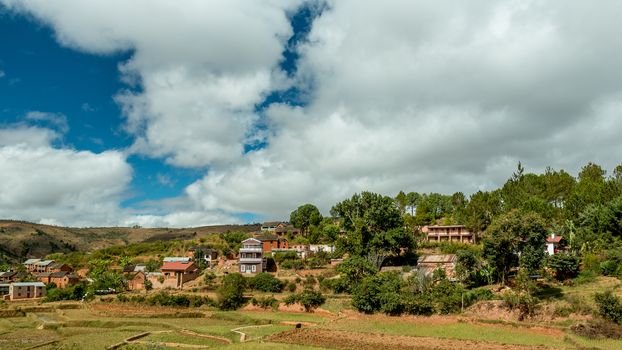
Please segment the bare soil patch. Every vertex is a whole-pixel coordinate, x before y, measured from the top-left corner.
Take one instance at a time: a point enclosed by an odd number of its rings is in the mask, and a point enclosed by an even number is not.
[[[326,330],[314,328],[302,328],[275,334],[267,338],[268,341],[292,344],[308,345],[341,349],[373,350],[378,349],[399,350],[397,349],[418,350],[449,350],[460,349],[497,350],[501,349],[508,350],[549,350],[552,348],[541,346],[535,346],[513,345],[468,340],[444,339],[427,337],[393,336],[378,334],[351,332]]]

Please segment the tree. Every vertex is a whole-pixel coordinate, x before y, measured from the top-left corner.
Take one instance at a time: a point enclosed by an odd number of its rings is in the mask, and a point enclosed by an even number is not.
[[[524,214],[517,210],[512,210],[496,219],[488,228],[485,234],[484,241],[484,254],[490,265],[494,267],[497,275],[497,279],[505,284],[506,278],[511,269],[520,265],[530,271],[534,271],[541,267],[542,262],[544,259],[544,248],[547,232],[544,220],[537,213],[530,213]]]
[[[361,195],[356,194],[351,198],[336,204],[331,211],[332,215],[340,218],[342,225],[347,231],[347,235],[338,242],[338,246],[352,255],[357,255],[366,257],[379,267],[388,255],[400,253],[402,248],[408,250],[413,248],[414,242],[412,235],[404,230],[404,222],[399,211],[392,198],[364,191]]]
[[[479,191],[472,195],[465,209],[465,225],[470,231],[477,235],[482,232],[484,232],[491,223],[495,216],[501,213],[501,198],[498,191],[490,192],[485,192]]]
[[[249,287],[255,290],[258,290],[264,292],[280,293],[284,287],[284,283],[280,280],[274,277],[268,273],[264,272],[258,274],[252,278],[249,282]]]
[[[347,286],[347,291],[350,292],[358,285],[363,278],[373,275],[379,270],[367,260],[359,256],[352,256],[344,261],[336,267],[337,272],[339,272],[345,286]]]
[[[296,294],[292,294],[285,298],[284,301],[286,305],[291,305],[295,303],[299,303],[304,307],[306,312],[310,312],[323,304],[327,300],[321,293],[310,288],[306,288],[303,292]]]
[[[291,224],[295,227],[300,229],[302,235],[306,237],[309,231],[309,228],[313,226],[317,226],[321,223],[323,218],[318,209],[315,205],[311,204],[305,204],[300,206],[290,214],[290,220]]]
[[[577,276],[579,272],[579,258],[573,255],[560,253],[548,257],[547,262],[547,267],[552,270],[556,279],[562,281],[573,278]]]
[[[240,273],[231,273],[224,276],[221,287],[218,290],[218,294],[219,308],[222,310],[234,310],[244,305],[245,301],[243,294],[246,287],[246,280]]]

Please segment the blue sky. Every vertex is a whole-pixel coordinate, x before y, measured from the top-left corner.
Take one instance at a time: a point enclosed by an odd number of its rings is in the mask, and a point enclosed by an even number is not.
[[[622,29],[618,16],[622,4],[612,0],[598,3],[480,2],[465,4],[442,0],[430,3],[401,0],[378,1],[334,0],[219,0],[177,3],[164,0],[49,0],[0,0],[0,217],[74,226],[133,225],[174,227],[284,219],[300,204],[315,203],[325,215],[335,203],[363,190],[392,195],[406,191],[470,194],[502,185],[521,161],[527,171],[544,171],[548,166],[575,174],[590,161],[610,171],[621,162],[622,98],[622,43],[609,38]]]
[[[111,149],[123,150],[129,148],[134,141],[132,135],[124,130],[124,118],[121,108],[113,97],[121,90],[141,91],[141,86],[131,86],[121,80],[118,65],[128,60],[134,53],[132,49],[106,54],[92,54],[59,45],[52,29],[31,16],[11,13],[0,7],[0,69],[4,75],[0,83],[0,125],[13,125],[22,123],[56,129],[60,126],[44,121],[26,119],[27,113],[35,111],[66,116],[68,129],[62,132],[62,138],[55,141],[55,146],[92,151],[97,153]],[[202,177],[209,167],[187,168],[167,164],[163,159],[134,154],[130,154],[127,159],[133,170],[133,179],[120,206],[140,210],[147,203],[181,195],[186,187]],[[278,66],[290,76],[295,75],[298,56],[296,50],[298,43],[305,40],[314,17],[319,14],[307,5],[288,13],[293,32],[283,50],[283,57]],[[271,103],[285,103],[299,106],[304,104],[296,87],[271,92],[255,109],[259,116]],[[262,216],[251,213],[236,213],[245,222],[261,221]],[[247,152],[265,147],[266,142],[247,143],[243,149]],[[268,128],[260,119],[255,128],[260,130]]]

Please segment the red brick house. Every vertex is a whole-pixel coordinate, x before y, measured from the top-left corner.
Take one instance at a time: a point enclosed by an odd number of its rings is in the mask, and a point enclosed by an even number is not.
[[[186,262],[178,261],[174,261],[170,262],[166,262],[162,265],[161,270],[163,277],[165,281],[174,281],[174,286],[177,288],[182,288],[184,283],[196,279],[198,276],[198,267],[194,263],[190,261]]]
[[[50,273],[50,283],[54,283],[58,288],[65,288],[68,286],[76,284],[79,282],[79,276],[69,273],[65,271],[60,271],[58,272],[54,272]]]
[[[145,289],[145,284],[146,276],[144,272],[140,271],[131,276],[130,274],[128,277],[128,289],[131,290],[140,290]]]
[[[278,236],[278,235],[269,234],[267,235],[262,235],[255,238],[262,242],[263,253],[268,253],[275,249],[289,249],[289,242],[284,238]]]

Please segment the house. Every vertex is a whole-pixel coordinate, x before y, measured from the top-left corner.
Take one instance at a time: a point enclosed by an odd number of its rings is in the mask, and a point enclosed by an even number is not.
[[[284,238],[279,237],[278,235],[270,234],[266,234],[256,237],[256,239],[262,242],[263,253],[268,253],[275,249],[289,249],[289,242]]]
[[[565,244],[565,240],[563,236],[557,235],[553,233],[546,239],[546,251],[549,255],[553,255],[564,249]]]
[[[41,273],[46,272],[50,272],[49,270],[51,265],[55,263],[55,261],[53,260],[41,260],[39,261],[34,263],[34,271],[30,271],[33,272]]]
[[[123,272],[124,274],[140,272],[145,272],[146,270],[146,265],[142,264],[138,264],[134,265],[127,265],[123,267]]]
[[[142,271],[138,271],[138,272],[134,274],[129,278],[127,279],[128,283],[128,289],[131,290],[140,290],[145,289],[145,282],[147,279],[147,275]]]
[[[165,261],[160,270],[161,270],[163,276],[165,281],[164,284],[173,286],[176,288],[182,288],[184,283],[196,279],[198,276],[198,268],[193,262],[189,261],[186,262],[182,261]]]
[[[58,272],[71,272],[74,270],[68,265],[63,263],[57,262],[53,262],[55,263],[50,264],[47,272],[53,272],[51,273]]]
[[[26,270],[30,272],[34,272],[36,269],[36,263],[40,262],[42,260],[40,259],[32,258],[34,259],[27,259],[23,264],[26,268]]]
[[[163,260],[164,263],[171,262],[177,262],[188,263],[193,260],[192,259],[191,257],[165,257]]]
[[[0,284],[0,300],[4,299],[1,297],[9,294],[9,290],[10,284],[9,284],[4,283]]]
[[[283,250],[284,251],[289,251],[287,250],[295,251],[300,258],[304,259],[314,254],[322,252],[331,253],[335,251],[335,247],[331,245],[309,244],[298,244],[293,246],[292,244],[291,249]]]
[[[278,222],[264,222],[261,227],[261,231],[264,232],[273,232],[278,228],[286,227],[287,226],[285,223],[276,221]]]
[[[300,230],[296,228],[292,225],[288,225],[280,224],[281,225],[277,225],[273,231],[276,235],[281,236],[285,235],[291,232],[294,236],[300,234]]]
[[[41,282],[45,284],[47,284],[51,283],[50,280],[51,273],[49,272],[39,272],[41,273],[34,272],[32,275]]]
[[[212,266],[217,264],[218,251],[210,248],[206,246],[195,246],[189,248],[187,252],[187,257],[195,258],[195,261],[200,260],[198,259],[205,261],[208,266]]]
[[[30,299],[41,298],[45,296],[46,292],[46,288],[44,283],[40,282],[17,282],[9,284],[9,299],[12,300]]]
[[[260,273],[266,270],[266,260],[264,257],[264,242],[258,239],[250,238],[241,242],[242,244],[239,253],[239,265],[240,273]]]
[[[18,272],[10,271],[8,272],[0,273],[0,283],[3,282],[7,283],[17,281],[28,276],[30,274],[26,272]]]
[[[426,234],[426,241],[450,242],[469,243],[474,243],[474,234],[468,231],[464,225],[436,225],[434,226],[425,226],[420,230]]]
[[[7,272],[0,272],[0,283],[5,282],[9,282],[13,281],[13,277],[18,273],[15,272],[9,271]]]
[[[456,254],[434,254],[432,255],[423,255],[419,257],[418,262],[416,269],[426,275],[431,276],[437,269],[441,269],[445,271],[445,274],[449,280],[453,280],[455,275],[456,259]]]
[[[71,285],[77,284],[80,280],[78,276],[65,271],[61,271],[57,272],[50,272],[49,283],[54,283],[57,287],[61,289]]]

